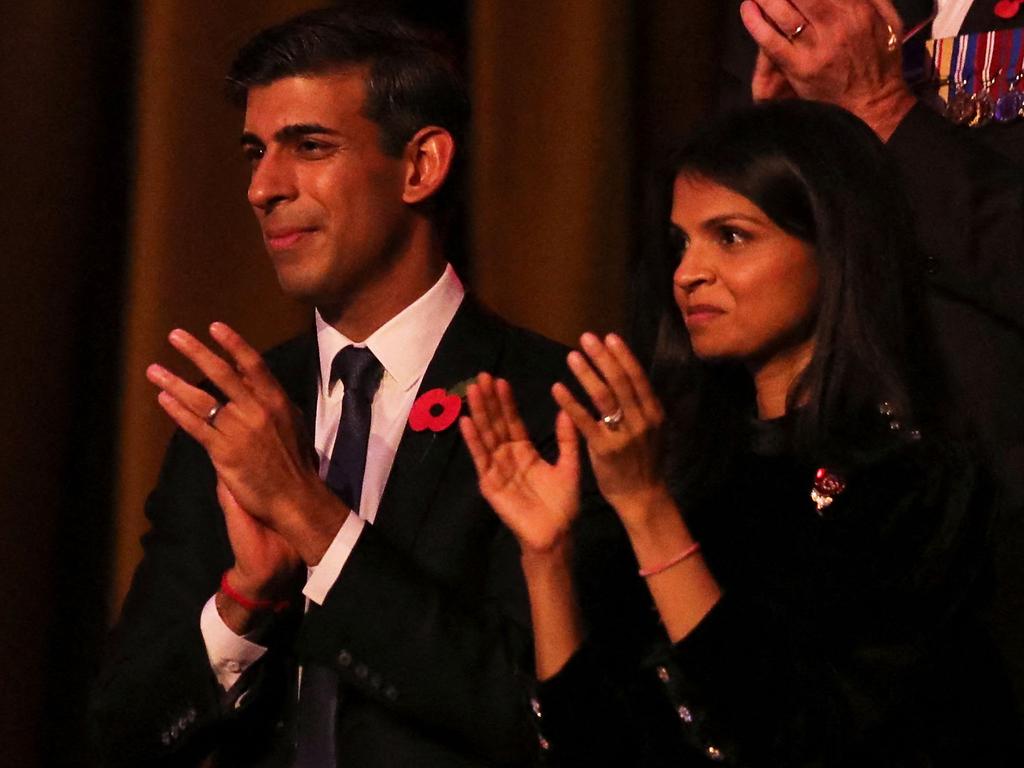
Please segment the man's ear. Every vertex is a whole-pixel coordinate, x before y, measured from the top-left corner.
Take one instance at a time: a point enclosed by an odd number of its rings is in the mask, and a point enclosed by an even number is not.
[[[441,188],[451,169],[456,149],[454,139],[448,131],[436,126],[427,126],[419,130],[408,142],[405,149],[407,168],[403,201],[408,204],[416,204],[427,200]]]

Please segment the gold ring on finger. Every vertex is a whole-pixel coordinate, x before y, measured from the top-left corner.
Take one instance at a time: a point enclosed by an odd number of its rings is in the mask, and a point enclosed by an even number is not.
[[[790,43],[794,42],[805,30],[807,26],[807,22],[805,22],[798,25],[793,31],[786,35],[787,39]]]
[[[886,27],[888,35],[886,43],[887,50],[890,54],[896,51],[899,43],[899,39],[894,29],[891,25],[887,24]]]

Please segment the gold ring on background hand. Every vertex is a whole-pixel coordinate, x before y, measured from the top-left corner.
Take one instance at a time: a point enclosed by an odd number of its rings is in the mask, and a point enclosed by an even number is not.
[[[899,46],[899,39],[895,31],[891,25],[887,24],[886,27],[888,35],[886,43],[887,51],[891,53],[895,52]]]

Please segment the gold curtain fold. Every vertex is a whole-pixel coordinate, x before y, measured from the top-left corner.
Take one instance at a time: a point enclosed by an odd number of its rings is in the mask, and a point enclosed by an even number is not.
[[[485,301],[512,320],[569,343],[584,329],[611,330],[621,326],[627,258],[632,247],[633,203],[631,199],[633,4],[614,0],[519,0],[478,0],[472,6],[471,55],[474,90],[474,126],[471,227],[474,283]]]

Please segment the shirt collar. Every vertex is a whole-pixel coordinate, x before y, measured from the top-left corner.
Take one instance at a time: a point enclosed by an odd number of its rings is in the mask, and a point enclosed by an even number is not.
[[[460,305],[465,294],[463,286],[451,265],[447,265],[442,275],[430,289],[370,335],[361,346],[368,347],[382,365],[386,375],[394,379],[402,390],[407,390],[420,381],[444,333]],[[324,321],[317,309],[315,317],[320,369],[320,386],[323,397],[328,397],[330,388],[330,373],[333,360],[339,351],[355,342]]]

